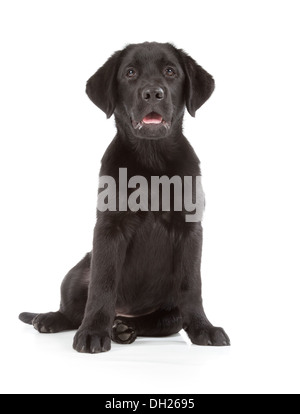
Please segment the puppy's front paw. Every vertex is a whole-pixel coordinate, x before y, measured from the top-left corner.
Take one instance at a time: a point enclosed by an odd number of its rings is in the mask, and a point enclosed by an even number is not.
[[[111,339],[109,335],[105,333],[101,333],[91,330],[87,328],[80,328],[76,334],[74,338],[73,348],[77,351],[81,353],[89,353],[93,354],[105,352],[109,351],[111,348]]]
[[[195,332],[195,330],[193,333],[189,332],[188,333],[191,340],[193,344],[204,346],[230,346],[230,340],[228,336],[225,331],[221,328],[213,327],[207,327],[200,329]]]

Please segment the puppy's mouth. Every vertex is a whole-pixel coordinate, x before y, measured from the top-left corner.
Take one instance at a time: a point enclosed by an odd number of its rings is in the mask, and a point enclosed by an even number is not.
[[[161,124],[163,121],[163,119],[161,115],[155,112],[151,112],[143,118],[142,122],[145,124]]]
[[[155,112],[152,112],[148,114],[140,121],[136,121],[132,119],[132,124],[134,129],[136,129],[140,130],[144,127],[147,126],[152,127],[163,126],[167,129],[169,129],[171,125],[170,124],[170,123],[163,119],[163,117],[159,114]]]

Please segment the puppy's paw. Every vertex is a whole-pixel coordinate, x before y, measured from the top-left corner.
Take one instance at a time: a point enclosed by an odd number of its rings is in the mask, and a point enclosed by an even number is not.
[[[112,340],[117,343],[120,344],[130,344],[134,342],[136,340],[137,336],[135,329],[131,326],[129,326],[128,322],[119,318],[114,321],[114,324],[112,330]]]
[[[111,340],[110,336],[106,333],[101,333],[91,330],[87,328],[80,328],[77,332],[74,338],[73,348],[77,351],[81,353],[88,353],[95,354],[109,351],[111,348]]]
[[[217,347],[226,346],[230,346],[230,340],[228,336],[225,331],[221,328],[213,327],[206,327],[201,329],[200,329],[195,332],[192,333],[188,332],[190,338],[193,344],[204,346],[219,346]]]
[[[72,324],[62,313],[58,312],[49,312],[51,313],[39,314],[35,317],[32,322],[33,327],[40,333],[56,333],[67,330],[74,329]]]

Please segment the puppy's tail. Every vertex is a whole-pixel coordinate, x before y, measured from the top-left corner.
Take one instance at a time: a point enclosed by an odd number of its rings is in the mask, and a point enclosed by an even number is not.
[[[19,315],[19,319],[26,324],[32,325],[32,323],[34,319],[38,314],[36,313],[30,313],[24,312]]]

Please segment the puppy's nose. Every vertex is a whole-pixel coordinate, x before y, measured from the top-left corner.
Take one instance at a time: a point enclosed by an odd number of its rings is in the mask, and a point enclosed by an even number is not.
[[[158,87],[150,87],[146,88],[142,91],[142,98],[147,102],[153,102],[160,101],[164,99],[164,92],[162,88]]]

